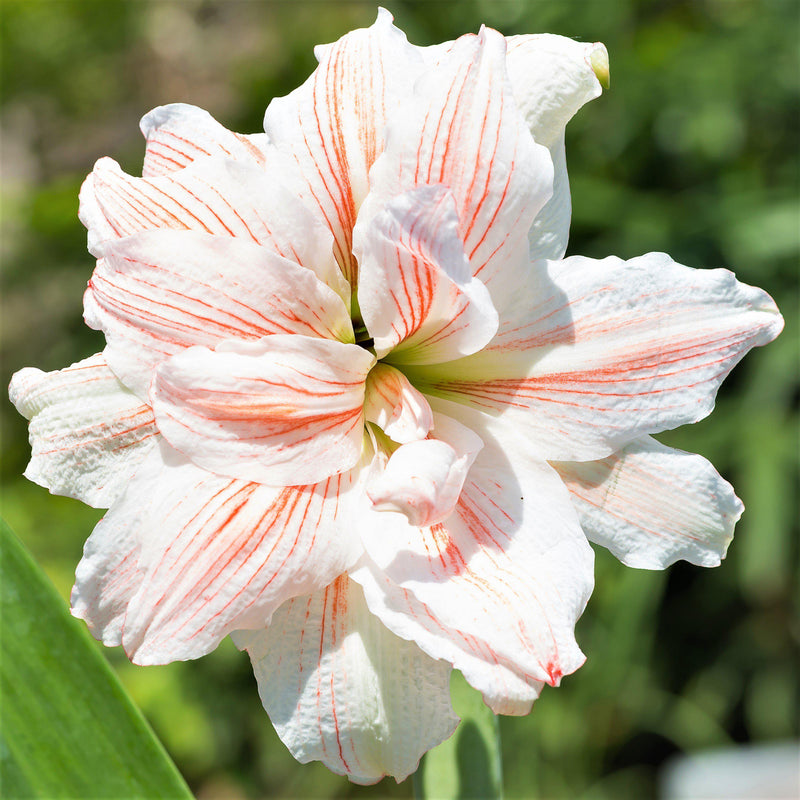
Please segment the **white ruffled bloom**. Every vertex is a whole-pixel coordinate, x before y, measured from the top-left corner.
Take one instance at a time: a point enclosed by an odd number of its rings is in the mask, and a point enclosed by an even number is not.
[[[318,760],[359,783],[409,775],[423,753],[451,734],[457,723],[449,701],[449,673],[457,667],[496,713],[526,714],[545,683],[554,685],[584,662],[573,631],[593,587],[593,559],[587,536],[633,566],[661,569],[680,557],[709,567],[722,559],[743,505],[705,459],[660,445],[649,436],[708,415],[720,382],[747,351],[776,337],[783,323],[771,298],[723,270],[691,270],[658,253],[630,260],[564,258],[571,206],[564,155],[564,125],[607,79],[606,48],[553,36],[504,37],[489,28],[434,48],[413,47],[382,10],[375,24],[318,49],[319,66],[304,85],[267,107],[264,135],[232,134],[198,108],[177,104],[156,109],[141,121],[147,144],[142,178],[127,176],[111,159],[101,159],[82,188],[80,212],[97,265],[85,295],[85,321],[106,335],[106,350],[57,373],[25,368],[12,379],[11,399],[29,420],[33,454],[26,476],[52,490],[110,510],[89,538],[77,574],[72,609],[106,645],[122,645],[135,663],[155,664],[205,655],[229,634],[250,653],[265,709],[286,744],[300,761]]]

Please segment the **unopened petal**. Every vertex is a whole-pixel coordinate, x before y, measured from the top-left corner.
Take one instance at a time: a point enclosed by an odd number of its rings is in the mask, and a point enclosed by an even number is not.
[[[423,754],[452,734],[458,722],[450,704],[449,679],[451,665],[428,657],[417,646],[394,635],[368,610],[360,587],[343,575],[322,591],[290,601],[278,609],[266,631],[238,632],[233,637],[238,646],[248,650],[258,682],[261,699],[281,739],[301,763],[319,760],[335,773],[345,775],[354,783],[371,784],[390,774],[399,782],[415,771]]]
[[[33,456],[24,474],[27,478],[57,494],[74,497],[94,507],[108,508],[124,489],[132,474],[154,443],[157,433],[152,410],[122,385],[108,367],[104,354],[97,354],[62,370],[46,373],[34,368],[23,369],[13,376],[9,390],[11,400],[23,416],[30,420],[29,433]]]
[[[701,566],[717,566],[724,557],[743,507],[732,488],[704,457],[666,447],[648,436],[631,443],[621,451],[598,462],[553,462],[571,494],[583,528],[590,540],[606,547],[628,566],[662,570],[680,558]]]
[[[366,420],[379,426],[387,436],[396,442],[403,443],[424,439],[433,426],[433,414],[425,397],[414,388],[402,372],[385,363],[378,363],[370,370],[366,383],[364,410]]]
[[[221,474],[273,485],[310,484],[353,467],[360,457],[364,432],[363,400],[366,377],[375,360],[371,353],[354,345],[297,335],[273,335],[254,343],[230,342],[214,350],[195,346],[169,359],[158,368],[150,394],[160,433],[178,450],[200,466]]]

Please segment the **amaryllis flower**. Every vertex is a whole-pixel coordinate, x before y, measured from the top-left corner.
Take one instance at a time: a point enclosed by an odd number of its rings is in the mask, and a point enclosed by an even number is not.
[[[361,783],[409,775],[424,752],[451,734],[457,723],[449,698],[449,671],[457,667],[496,713],[526,714],[545,683],[553,685],[584,662],[573,631],[593,587],[592,540],[634,567],[661,568],[680,558],[708,566],[720,563],[743,505],[705,459],[662,446],[649,435],[706,417],[720,382],[747,351],[776,337],[783,323],[771,298],[723,270],[691,270],[658,253],[629,260],[564,257],[570,213],[563,128],[579,107],[599,94],[608,69],[605,48],[552,36],[503,37],[490,28],[434,48],[412,47],[383,10],[374,25],[318,49],[319,66],[305,84],[266,109],[264,135],[233,134],[196,107],[159,107],[141,121],[147,144],[142,178],[128,176],[110,159],[100,159],[82,188],[80,211],[97,264],[85,296],[85,319],[106,335],[106,350],[56,373],[24,369],[12,379],[11,398],[30,422],[33,456],[26,475],[51,490],[109,510],[87,542],[72,598],[73,612],[107,645],[122,645],[134,663],[155,664],[205,655],[229,634],[250,654],[264,705],[280,736],[300,761],[317,760]]]

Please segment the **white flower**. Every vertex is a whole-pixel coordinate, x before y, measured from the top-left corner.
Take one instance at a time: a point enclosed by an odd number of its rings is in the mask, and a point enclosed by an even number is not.
[[[155,109],[141,123],[148,142],[142,178],[129,177],[110,159],[100,159],[81,191],[81,214],[97,264],[85,297],[86,322],[106,334],[106,351],[54,374],[25,368],[12,379],[11,398],[30,422],[33,456],[26,475],[52,490],[110,510],[87,542],[73,595],[73,609],[107,645],[122,644],[135,663],[152,664],[202,656],[229,634],[250,653],[264,704],[281,737],[300,761],[319,759],[358,783],[408,775],[424,752],[452,733],[457,722],[449,703],[448,674],[456,666],[497,713],[526,714],[544,683],[555,684],[584,661],[572,632],[592,589],[591,538],[633,566],[660,568],[681,557],[706,566],[720,562],[743,506],[705,459],[663,447],[648,435],[707,416],[721,380],[748,349],[774,339],[783,323],[771,298],[721,270],[695,272],[658,253],[631,260],[564,258],[570,210],[563,127],[582,104],[599,94],[608,69],[605,48],[550,36],[504,37],[489,29],[434,48],[412,47],[383,10],[374,25],[318,49],[319,67],[302,87],[268,105],[264,135],[235,135],[196,108],[178,105]]]

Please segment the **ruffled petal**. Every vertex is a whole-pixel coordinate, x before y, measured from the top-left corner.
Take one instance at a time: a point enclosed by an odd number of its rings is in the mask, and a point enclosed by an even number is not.
[[[432,526],[446,520],[454,510],[470,468],[483,445],[479,437],[468,428],[445,416],[439,414],[435,419],[435,437],[403,444],[385,460],[379,456],[373,461],[373,469],[366,485],[366,494],[376,511],[401,513],[412,526]]]
[[[423,184],[444,184],[455,196],[461,238],[474,275],[486,284],[499,311],[515,290],[519,273],[528,268],[527,233],[534,219],[551,195],[553,175],[551,159],[545,148],[535,144],[517,108],[505,68],[505,42],[498,32],[483,28],[479,36],[463,36],[416,82],[413,95],[390,116],[386,134],[386,147],[370,175],[371,192],[361,213],[367,221],[380,210],[390,198]]]
[[[357,478],[357,472],[339,475],[313,486],[269,487],[207,473],[165,446],[153,451],[122,497],[95,529],[79,569],[73,597],[73,613],[88,620],[95,634],[111,640],[121,630],[122,643],[134,663],[151,664],[198,657],[212,651],[224,636],[236,629],[265,627],[275,609],[289,598],[322,588],[358,559],[361,549],[346,518],[347,496]],[[113,541],[120,541],[120,553],[138,552],[138,560],[125,559],[118,565],[109,563]],[[135,595],[131,596],[131,563],[137,563]]]
[[[176,103],[155,108],[141,119],[140,128],[147,141],[143,170],[144,177],[168,174],[185,167],[195,161],[212,156],[234,159],[247,163],[263,164],[267,140],[263,134],[253,135],[242,135],[228,130],[203,109],[187,104]]]
[[[497,331],[498,316],[486,287],[472,276],[459,234],[459,222],[452,193],[442,186],[423,186],[394,198],[362,228],[358,226],[355,235],[355,250],[360,262],[359,306],[379,358],[391,353],[392,362],[415,363],[438,363],[476,352],[488,343]]]
[[[662,570],[680,558],[701,566],[717,566],[721,561],[733,536],[733,529],[744,508],[731,487],[703,457],[666,447],[648,436],[633,442],[621,451],[601,461],[553,463],[570,491],[584,530],[590,540],[606,547],[627,566]]]
[[[248,650],[258,682],[261,699],[282,741],[301,764],[320,759],[332,771],[360,784],[372,784],[389,774],[400,781],[416,770],[422,754],[453,734],[458,722],[450,704],[449,680],[450,664],[429,658],[417,646],[392,634],[369,612],[359,587],[343,575],[322,592],[294,599],[277,610],[267,630],[235,633],[233,639],[240,648]]]
[[[275,485],[310,484],[353,467],[360,457],[364,432],[363,400],[366,375],[375,362],[373,354],[354,345],[296,335],[273,335],[252,343],[226,342],[213,351],[202,347],[190,348],[159,365],[151,391],[151,400],[160,432],[177,449],[199,466],[224,475]]]
[[[408,43],[404,34],[392,25],[392,16],[382,8],[373,27],[352,31],[333,44],[317,49],[320,65],[304,84],[286,97],[274,99],[267,108],[264,125],[270,139],[282,153],[296,161],[302,176],[294,188],[302,198],[319,209],[334,236],[334,252],[340,268],[353,287],[357,281],[357,266],[352,254],[352,233],[359,207],[368,191],[368,172],[383,147],[383,133],[387,115],[410,90],[423,65],[421,54]]]
[[[375,578],[365,597],[372,611],[398,635],[413,639],[432,657],[449,659],[494,707],[520,712],[529,706],[543,682],[557,685],[561,676],[578,668],[585,660],[574,639],[574,626],[592,590],[593,557],[563,483],[550,465],[536,460],[523,438],[496,441],[477,414],[437,400],[434,408],[461,415],[460,421],[476,431],[484,443],[466,479],[454,512],[442,523],[425,528],[414,527],[400,514],[362,509],[356,518],[367,555],[386,579],[383,585]],[[358,569],[350,575],[366,588],[370,583]]]
[[[352,324],[342,299],[310,271],[254,243],[200,233],[161,230],[144,232],[109,244],[92,277],[84,299],[86,324],[106,333],[108,363],[121,380],[142,398],[146,398],[155,365],[192,345],[214,346],[225,339],[255,340],[274,333],[293,333],[353,342]]]
[[[24,474],[28,479],[49,489],[52,493],[76,498],[94,507],[108,508],[126,486],[131,476],[154,443],[157,433],[152,410],[122,385],[107,366],[102,352],[59,371],[46,373],[34,368],[23,369],[13,376],[9,389],[10,399],[20,413],[30,420],[29,433],[33,456]]]
[[[716,391],[726,375],[750,348],[771,342],[784,326],[773,300],[764,291],[739,283],[727,270],[693,270],[675,263],[667,255],[654,253],[625,262],[612,257],[600,262],[577,256],[549,265],[550,283],[519,287],[521,297],[537,297],[535,303],[520,303],[516,319],[507,323],[483,352],[429,369],[421,366],[407,371],[417,388],[501,416],[497,424],[523,436],[547,460],[593,460],[606,457],[638,437],[702,419],[712,410]]]
[[[371,369],[366,382],[364,409],[365,419],[377,425],[395,442],[404,443],[424,439],[433,426],[433,414],[425,397],[413,387],[406,377],[400,371],[385,363],[378,363]]]

